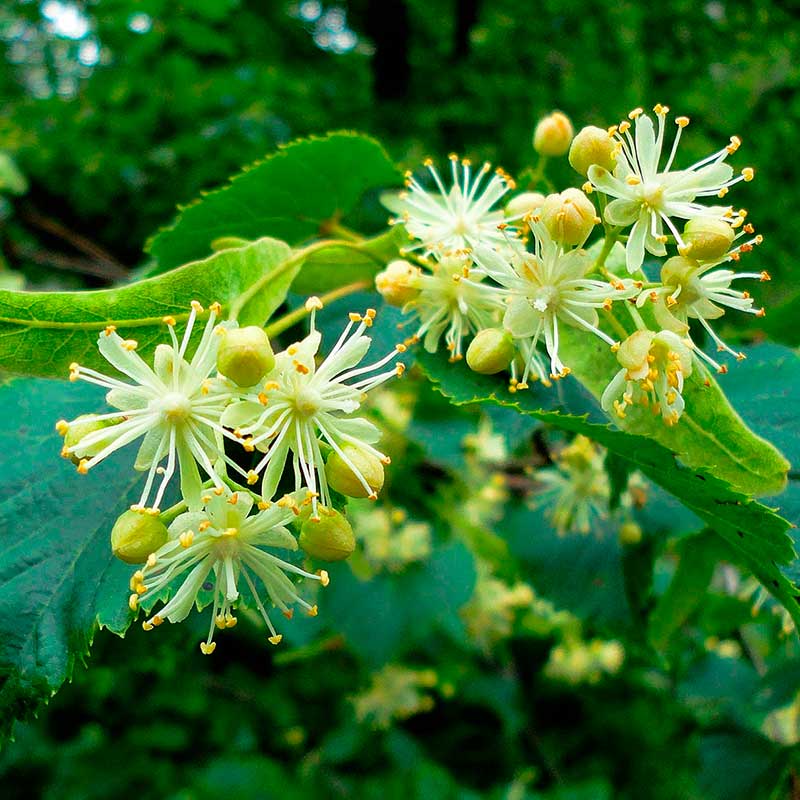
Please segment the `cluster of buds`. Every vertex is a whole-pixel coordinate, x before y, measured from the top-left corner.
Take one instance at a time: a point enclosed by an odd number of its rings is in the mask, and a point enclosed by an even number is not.
[[[622,368],[605,391],[603,407],[620,420],[633,402],[646,405],[668,425],[676,424],[684,410],[683,380],[695,370],[727,371],[727,367],[703,350],[691,329],[703,331],[719,350],[742,360],[744,356],[723,341],[709,323],[732,309],[763,317],[748,291],[733,288],[742,279],[770,280],[767,271],[738,272],[728,267],[761,242],[742,209],[707,202],[707,198],[724,199],[735,184],[752,180],[754,169],[745,166],[738,174],[725,162],[742,144],[735,135],[722,149],[684,168],[675,167],[679,141],[690,119],[677,116],[675,137],[664,154],[669,109],[660,104],[654,107],[655,121],[640,108],[631,112],[626,120],[607,129],[588,125],[576,134],[564,113],[553,112],[538,123],[532,144],[540,160],[527,191],[505,199],[515,185],[502,169],[480,191],[487,164],[473,180],[468,161],[451,156],[452,184],[448,189],[431,162],[426,162],[436,188],[429,192],[414,176],[408,176],[408,191],[386,202],[399,215],[391,222],[402,225],[418,243],[377,277],[376,287],[388,303],[401,307],[419,326],[408,342],[422,340],[427,351],[435,352],[443,336],[452,361],[466,357],[468,367],[481,374],[509,373],[509,389],[515,393],[537,379],[546,385],[571,373],[560,344],[565,326],[601,340],[616,354]],[[585,181],[582,186],[544,195],[535,190],[542,180],[545,160],[564,155]],[[645,253],[663,260],[658,277],[645,272]],[[612,268],[606,261],[616,248],[626,253]],[[596,229],[604,233],[592,247],[586,247]]]
[[[73,363],[69,378],[101,386],[113,411],[57,423],[64,440],[62,455],[72,460],[83,475],[123,447],[141,440],[134,468],[146,474],[140,500],[120,516],[110,534],[113,553],[127,563],[142,565],[131,579],[130,609],[150,611],[174,589],[162,608],[143,623],[146,630],[185,618],[211,585],[213,608],[211,631],[200,647],[205,654],[214,651],[213,629],[234,626],[243,584],[270,631],[269,641],[276,644],[281,640],[269,616],[268,604],[290,617],[296,605],[315,615],[317,606],[305,601],[294,587],[296,578],[327,585],[327,572],[310,573],[274,552],[298,550],[298,540],[288,526],[299,527],[299,546],[312,558],[328,561],[346,559],[354,550],[356,540],[347,519],[333,507],[334,494],[377,499],[389,458],[375,447],[381,435],[376,425],[358,414],[368,392],[404,371],[396,357],[406,348],[402,344],[372,364],[362,365],[372,340],[367,334],[376,316],[374,310],[350,314],[348,324],[327,356],[318,362],[321,336],[315,325],[315,313],[323,306],[317,297],[308,299],[305,308],[310,317],[310,333],[276,354],[264,329],[220,320],[222,308],[216,303],[207,310],[193,301],[181,337],[175,316],[164,317],[170,343],[157,345],[151,364],[139,355],[137,341],[122,338],[111,325],[100,333],[98,349],[117,373],[108,375]],[[182,502],[162,514],[161,505],[171,481],[178,475]],[[280,497],[277,490],[290,462],[294,491]],[[200,336],[194,336],[197,321],[208,317]]]

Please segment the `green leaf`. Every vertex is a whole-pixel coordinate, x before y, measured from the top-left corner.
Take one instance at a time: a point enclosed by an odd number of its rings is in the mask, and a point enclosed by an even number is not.
[[[789,464],[774,446],[751,431],[731,405],[717,382],[706,371],[696,367],[686,381],[683,393],[686,407],[678,424],[668,427],[648,409],[636,406],[629,409],[624,420],[614,419],[614,423],[628,432],[643,435],[655,440],[676,454],[689,467],[706,469],[743,493],[763,496],[780,492],[785,485]],[[609,382],[620,369],[620,365],[606,344],[596,337],[587,337],[584,331],[562,325],[560,332],[560,353],[565,362],[569,364],[573,375],[599,399]]]
[[[420,353],[418,361],[439,390],[456,404],[486,402],[513,407],[563,430],[584,434],[617,455],[626,459],[646,476],[675,496],[734,547],[756,576],[786,607],[796,622],[800,622],[800,606],[794,598],[798,591],[779,569],[779,565],[788,565],[796,556],[791,538],[787,534],[790,524],[767,507],[734,490],[728,483],[706,470],[686,466],[666,447],[648,438],[587,421],[585,417],[577,417],[542,409],[542,395],[547,400],[547,390],[536,385],[529,391],[510,394],[504,380],[475,375],[463,363],[449,364],[442,355]]]
[[[747,357],[720,380],[730,401],[754,430],[777,445],[795,468],[800,467],[800,438],[797,434],[800,412],[797,399],[800,395],[800,356],[790,348],[770,343],[762,344],[741,348]]]
[[[109,536],[116,517],[139,497],[142,476],[120,463],[100,465],[87,476],[78,475],[72,463],[58,458],[61,442],[52,425],[61,416],[72,417],[91,409],[99,399],[96,387],[34,379],[14,379],[0,387],[0,403],[6,408],[16,408],[13,415],[5,414],[0,421],[0,450],[4,455],[0,468],[4,478],[0,491],[0,741],[8,735],[14,720],[30,716],[70,678],[75,661],[86,657],[99,624],[121,635],[130,624],[131,615],[127,606],[128,582],[133,568],[112,557]]]
[[[206,194],[182,210],[175,223],[157,234],[149,243],[148,250],[158,263],[156,271],[160,272],[208,255],[212,241],[220,237],[239,237],[249,240],[265,236],[272,236],[296,244],[323,233],[326,226],[337,221],[354,209],[359,200],[368,190],[400,184],[401,175],[377,140],[352,132],[337,132],[324,137],[298,140],[241,172],[224,188]]]
[[[377,273],[385,267],[387,263],[400,257],[400,249],[410,241],[408,235],[402,226],[394,226],[388,231],[376,237],[358,242],[358,250],[354,250],[352,246],[343,245],[339,247],[333,245],[308,257],[292,286],[292,290],[300,294],[318,294],[361,281],[369,285],[365,288],[372,288],[372,281]]]
[[[188,317],[191,300],[197,300],[205,306],[215,301],[222,303],[224,315],[234,303],[240,308],[238,318],[241,324],[263,324],[283,301],[301,262],[292,258],[292,251],[284,242],[266,238],[242,248],[224,250],[202,261],[192,263],[164,275],[113,289],[83,292],[18,292],[0,289],[0,370],[20,374],[65,378],[72,361],[106,371],[109,367],[97,350],[97,335],[109,324],[117,325],[121,335],[135,339],[144,358],[168,337],[162,317],[171,314],[179,323]]]
[[[689,617],[704,599],[716,565],[720,558],[720,539],[704,532],[699,535],[686,538],[679,543],[680,559],[677,569],[666,591],[659,600],[650,617],[649,626],[649,638],[655,648],[664,650],[670,638]]]

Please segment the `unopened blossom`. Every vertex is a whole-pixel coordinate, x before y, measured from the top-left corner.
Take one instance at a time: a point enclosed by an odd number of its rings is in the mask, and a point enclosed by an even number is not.
[[[705,198],[723,198],[735,183],[752,180],[754,173],[748,166],[736,177],[725,159],[739,148],[740,140],[735,135],[725,147],[684,169],[675,169],[673,165],[683,129],[690,123],[687,116],[676,117],[677,131],[666,159],[663,158],[666,122],[669,109],[659,104],[654,109],[658,122],[656,129],[650,117],[639,108],[629,113],[629,119],[610,129],[617,144],[616,163],[613,173],[599,165],[589,166],[588,175],[591,186],[615,199],[606,206],[604,216],[608,223],[624,227],[631,226],[626,247],[627,269],[632,273],[638,270],[643,262],[645,250],[656,256],[666,256],[667,233],[672,234],[680,250],[686,246],[674,220],[710,217],[734,221],[738,216],[730,206],[706,205],[702,202]]]
[[[348,324],[329,354],[317,366],[316,359],[321,343],[321,334],[315,327],[315,313],[322,305],[318,298],[311,298],[305,306],[311,313],[310,334],[275,356],[275,366],[262,383],[241,400],[229,406],[222,415],[222,424],[232,429],[247,450],[257,449],[265,454],[248,476],[248,482],[254,484],[263,470],[262,493],[265,499],[273,497],[290,454],[296,489],[305,487],[313,494],[314,515],[317,511],[317,497],[325,507],[331,505],[329,486],[326,477],[324,448],[337,454],[342,463],[349,467],[369,497],[377,497],[368,480],[347,454],[349,445],[374,456],[387,465],[389,458],[372,446],[380,439],[380,431],[374,424],[356,414],[368,392],[391,378],[403,374],[404,366],[401,362],[388,367],[406,347],[401,344],[374,363],[359,367],[371,345],[371,338],[364,333],[373,323],[376,311],[369,309],[363,314],[351,313]]]
[[[601,406],[608,412],[613,411],[621,420],[626,417],[628,408],[636,404],[650,408],[653,414],[660,415],[667,425],[675,425],[682,414],[685,406],[682,394],[685,380],[692,372],[692,343],[669,330],[655,332],[648,330],[638,330],[623,342],[617,352],[617,359],[622,367],[607,386],[601,398]]]
[[[518,248],[511,256],[484,248],[476,248],[474,257],[480,271],[500,285],[499,293],[508,302],[502,323],[515,339],[524,364],[516,388],[525,388],[529,376],[547,383],[549,378],[557,379],[569,374],[569,367],[563,363],[559,353],[559,323],[584,329],[611,345],[615,341],[599,328],[598,308],[610,309],[614,301],[630,297],[639,292],[632,281],[603,280],[586,277],[592,267],[592,260],[586,251],[577,249],[568,250],[553,240],[545,227],[534,218],[529,221],[533,242],[533,253]],[[540,341],[544,342],[549,359],[549,371],[545,367],[537,347]]]
[[[452,185],[448,189],[430,158],[423,163],[432,177],[435,186],[428,190],[410,172],[406,173],[406,191],[383,202],[398,216],[391,222],[404,225],[410,235],[420,242],[409,250],[422,250],[424,254],[444,253],[473,247],[480,243],[488,245],[503,245],[505,238],[506,218],[502,208],[497,208],[497,204],[516,184],[502,169],[498,169],[486,180],[492,166],[486,162],[479,170],[473,172],[470,160],[450,154]]]
[[[479,272],[473,272],[471,259],[468,255],[453,254],[429,263],[429,271],[418,270],[411,283],[419,290],[417,296],[404,306],[404,311],[418,318],[420,323],[410,341],[422,341],[427,352],[436,352],[443,336],[452,361],[463,357],[463,341],[465,337],[491,326],[496,322],[502,309],[502,302],[495,289],[483,282],[484,276]]]
[[[131,379],[129,383],[75,363],[70,366],[70,381],[82,380],[107,389],[106,401],[117,411],[93,416],[96,422],[111,420],[116,422],[83,435],[76,443],[65,445],[63,455],[78,458],[78,471],[83,474],[118,450],[142,438],[134,468],[147,473],[144,487],[136,509],[146,508],[160,476],[151,511],[158,509],[169,481],[179,469],[182,493],[190,506],[197,506],[202,483],[197,463],[217,486],[223,485],[217,467],[224,461],[238,469],[224,454],[222,438],[226,434],[219,422],[220,415],[232,397],[230,389],[222,382],[209,378],[215,368],[219,337],[216,333],[219,304],[213,304],[204,331],[191,359],[186,356],[197,316],[205,310],[194,301],[180,342],[175,332],[176,320],[170,316],[164,318],[172,344],[160,344],[156,349],[152,368],[137,352],[137,341],[120,337],[111,324],[99,336],[98,349],[111,366]],[[67,437],[72,423],[60,421],[56,428]]]
[[[702,262],[679,256],[671,258],[664,263],[661,272],[661,286],[643,292],[637,300],[639,307],[652,300],[656,320],[664,328],[689,337],[689,319],[696,319],[707,332],[716,345],[719,352],[726,352],[741,360],[746,356],[725,343],[712,328],[708,321],[719,319],[729,308],[762,317],[765,313],[764,309],[755,306],[749,291],[733,288],[732,283],[737,280],[751,280],[770,281],[769,272],[740,272],[720,267],[726,263],[737,263],[741,253],[746,252],[761,241],[761,237],[757,236],[728,253],[721,259]],[[696,347],[693,352],[720,372],[727,372],[727,368]]]
[[[294,606],[300,606],[310,615],[315,616],[318,608],[301,598],[290,575],[328,585],[327,572],[312,574],[276,555],[275,550],[295,551],[298,547],[296,539],[286,527],[298,514],[298,497],[288,496],[274,503],[259,503],[256,514],[250,514],[254,501],[248,493],[215,489],[202,497],[203,511],[180,514],[169,527],[169,540],[147,559],[146,565],[131,577],[130,607],[135,611],[140,605],[146,608],[161,598],[164,591],[180,578],[180,584],[169,600],[143,623],[144,630],[149,630],[167,620],[173,624],[184,620],[199,601],[198,597],[208,583],[212,585],[213,605],[208,636],[199,646],[205,655],[215,650],[214,630],[233,627],[238,622],[233,612],[241,604],[241,591],[244,586],[270,631],[269,642],[277,645],[282,638],[271,621],[268,606],[278,608],[287,618],[291,618]]]

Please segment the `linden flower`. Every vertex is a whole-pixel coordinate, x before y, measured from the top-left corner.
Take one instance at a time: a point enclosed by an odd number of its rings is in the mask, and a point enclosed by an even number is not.
[[[493,325],[502,306],[502,301],[493,288],[482,283],[483,275],[471,273],[471,259],[465,255],[448,255],[430,265],[431,273],[419,271],[412,281],[414,286],[420,290],[418,295],[404,306],[404,312],[412,312],[420,319],[420,325],[412,338],[412,342],[422,340],[424,348],[429,352],[436,352],[442,334],[453,361],[462,359],[462,341],[464,337]]]
[[[636,403],[650,408],[655,415],[660,414],[667,425],[675,425],[683,412],[685,405],[682,395],[684,379],[692,374],[691,343],[669,330],[663,330],[657,333],[649,330],[639,330],[626,339],[618,349],[617,359],[623,367],[610,382],[601,397],[601,405],[608,413],[612,408],[618,417],[624,419],[626,415],[626,409]]]
[[[276,632],[262,598],[264,594],[287,618],[291,618],[293,605],[299,605],[314,617],[318,609],[300,597],[289,574],[328,585],[328,573],[312,574],[276,556],[271,549],[298,550],[296,539],[285,526],[300,512],[296,498],[288,496],[275,503],[259,503],[260,512],[249,516],[254,501],[248,494],[217,489],[203,498],[204,511],[180,514],[169,527],[170,539],[148,558],[146,565],[132,576],[129,606],[134,610],[160,598],[165,589],[183,575],[180,586],[162,608],[143,623],[144,630],[150,630],[167,619],[174,624],[186,618],[195,604],[200,608],[198,596],[210,581],[213,585],[213,608],[208,638],[199,645],[204,654],[211,654],[217,645],[213,640],[215,629],[233,627],[238,621],[231,611],[241,603],[239,586],[244,583],[270,632],[269,642],[277,645],[283,637]]]
[[[113,419],[118,422],[83,435],[77,443],[63,447],[62,455],[79,458],[78,471],[84,473],[121,448],[143,437],[134,468],[148,473],[137,508],[146,508],[157,474],[162,476],[153,504],[152,512],[158,509],[167,486],[177,468],[180,472],[181,490],[190,507],[198,507],[202,483],[197,463],[218,487],[222,484],[217,468],[221,460],[238,467],[225,457],[222,438],[226,433],[218,423],[220,415],[232,396],[223,383],[208,379],[215,367],[219,338],[214,332],[220,307],[213,303],[204,332],[191,360],[185,357],[197,316],[204,310],[195,300],[192,304],[182,341],[177,340],[174,317],[164,317],[173,343],[157,345],[152,368],[137,354],[137,341],[120,338],[113,326],[108,326],[99,336],[98,349],[111,365],[134,381],[129,383],[77,364],[70,366],[70,381],[82,380],[109,389],[105,400],[118,411],[94,416],[95,423]],[[67,437],[72,423],[61,421],[56,428]]]
[[[555,467],[536,471],[536,479],[546,487],[539,499],[539,503],[550,505],[548,515],[560,536],[572,531],[587,534],[591,529],[592,521],[607,517],[610,492],[607,474],[603,464],[602,451],[587,438],[579,435],[558,456]]]
[[[491,171],[491,165],[487,162],[473,176],[470,161],[451,154],[452,187],[447,190],[430,158],[423,163],[433,177],[438,192],[428,192],[413,176],[411,172],[406,173],[406,185],[409,191],[384,200],[385,205],[400,216],[391,224],[403,224],[411,236],[421,241],[409,250],[421,249],[428,255],[434,252],[445,252],[464,249],[482,243],[489,245],[501,245],[505,242],[504,232],[507,220],[502,209],[493,210],[500,199],[516,185],[502,169],[498,169],[484,186],[484,177]]]
[[[565,252],[562,246],[554,241],[543,225],[534,218],[529,223],[533,235],[534,253],[529,253],[519,248],[510,259],[487,248],[477,248],[473,256],[481,271],[503,287],[497,291],[506,298],[508,304],[502,324],[516,340],[524,362],[521,379],[512,378],[512,386],[525,389],[529,375],[548,384],[548,375],[537,349],[538,342],[543,339],[550,361],[549,378],[558,379],[570,373],[559,356],[559,323],[587,330],[612,346],[616,343],[598,327],[598,308],[609,309],[614,301],[634,296],[638,291],[632,281],[604,281],[585,277],[592,266],[592,259],[584,250],[574,249]]]
[[[381,437],[378,428],[366,419],[352,416],[360,407],[367,393],[393,377],[402,375],[405,368],[400,362],[386,371],[378,371],[406,349],[403,344],[373,364],[359,367],[371,344],[371,338],[363,334],[373,323],[375,311],[370,309],[363,315],[352,313],[346,327],[328,356],[317,366],[315,361],[321,342],[321,334],[315,328],[315,311],[323,306],[318,298],[310,298],[305,307],[311,312],[310,333],[306,338],[276,355],[275,367],[266,377],[259,391],[229,406],[222,415],[221,424],[231,428],[248,450],[258,449],[266,453],[248,477],[248,483],[255,483],[263,469],[262,495],[266,498],[273,497],[291,451],[296,490],[305,487],[313,494],[313,512],[316,517],[318,496],[325,507],[331,504],[322,446],[327,445],[345,463],[373,499],[377,496],[360,470],[347,455],[345,445],[353,446],[389,464],[389,458],[372,446]]]
[[[660,170],[668,108],[659,104],[654,109],[658,122],[657,132],[652,121],[640,108],[630,112],[629,118],[634,121],[635,135],[630,135],[631,123],[626,120],[610,129],[617,143],[617,161],[613,174],[600,165],[592,165],[588,171],[590,185],[615,199],[605,209],[605,219],[613,225],[624,226],[632,225],[626,247],[627,269],[631,274],[641,268],[645,250],[656,256],[666,256],[664,225],[673,236],[681,251],[686,245],[672,218],[689,220],[701,217],[712,217],[733,222],[738,218],[730,206],[707,206],[697,202],[698,198],[725,196],[731,186],[743,180],[748,182],[755,175],[751,167],[744,168],[739,176],[733,178],[733,169],[723,161],[740,147],[739,137],[732,137],[729,145],[681,171],[672,169],[682,131],[689,123],[688,117],[676,117],[677,132],[666,161]]]
[[[654,312],[657,322],[664,328],[689,337],[689,318],[697,319],[715,343],[719,352],[726,352],[741,360],[745,358],[744,354],[734,350],[715,333],[708,321],[723,317],[726,307],[763,317],[765,313],[764,308],[755,308],[753,299],[748,291],[737,290],[731,286],[733,280],[752,279],[770,281],[769,272],[738,272],[728,269],[715,269],[724,263],[739,260],[739,254],[752,249],[753,244],[760,244],[762,238],[758,236],[717,260],[700,262],[680,256],[669,259],[663,266],[661,272],[662,286],[642,293],[636,303],[640,307],[649,300],[654,303]],[[727,372],[727,368],[696,347],[693,352],[721,373]]]

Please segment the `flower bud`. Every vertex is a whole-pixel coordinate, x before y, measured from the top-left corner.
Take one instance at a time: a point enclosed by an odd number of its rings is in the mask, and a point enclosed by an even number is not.
[[[586,176],[590,166],[596,165],[600,166],[612,172],[616,163],[614,154],[615,146],[614,142],[607,130],[594,126],[586,126],[577,134],[572,142],[568,156],[571,166],[579,173]]]
[[[524,192],[511,199],[505,208],[505,215],[508,217],[520,217],[537,212],[541,207],[545,200],[545,196],[538,192]]]
[[[168,535],[167,528],[159,518],[143,511],[128,510],[119,516],[113,527],[111,534],[111,545],[114,555],[121,560],[130,564],[138,564],[144,562],[150,554],[156,551],[167,541]]]
[[[242,328],[222,329],[222,337],[217,356],[217,367],[220,373],[232,380],[240,386],[247,387],[257,384],[275,365],[275,358],[266,332],[258,326],[250,326]]]
[[[574,130],[570,119],[560,111],[555,111],[538,121],[533,138],[533,149],[542,156],[551,157],[563,156],[568,150],[574,134]]]
[[[627,546],[632,546],[641,542],[643,533],[641,527],[635,522],[629,521],[622,524],[619,530],[619,540],[622,545]]]
[[[413,285],[418,272],[416,268],[405,260],[395,260],[388,264],[385,270],[379,273],[375,279],[376,289],[390,305],[401,307],[416,297],[419,290]]]
[[[469,345],[466,356],[467,364],[472,371],[489,376],[507,369],[515,354],[515,348],[512,338],[507,331],[497,328],[488,328],[478,332]]]
[[[344,458],[337,452],[333,452],[327,460],[325,473],[329,484],[336,491],[347,496],[356,498],[375,497],[382,487],[384,482],[384,469],[381,460],[371,453],[351,444],[346,444],[341,448]],[[354,470],[355,469],[364,479],[370,491],[364,485]]]
[[[68,452],[79,445],[82,439],[92,433],[117,424],[122,420],[122,416],[118,419],[98,419],[92,414],[78,416],[72,423],[59,422],[57,427],[64,437],[64,449],[62,454],[77,465],[82,458],[90,457],[98,453],[106,446],[107,442],[102,441],[89,448],[82,448],[80,456]]]
[[[593,204],[583,192],[574,188],[569,188],[559,194],[552,194],[547,197],[539,213],[542,222],[554,240],[566,245],[581,245],[588,237],[595,224],[599,221]]]
[[[326,561],[339,561],[347,559],[353,552],[355,548],[355,539],[351,525],[340,512],[331,509],[320,509],[320,519],[309,518],[302,525],[299,540],[300,546],[310,557]]]
[[[715,260],[724,256],[728,251],[735,237],[735,233],[730,224],[720,219],[698,217],[688,221],[684,228],[683,237],[686,247],[679,249],[682,255],[693,259],[705,261]]]

